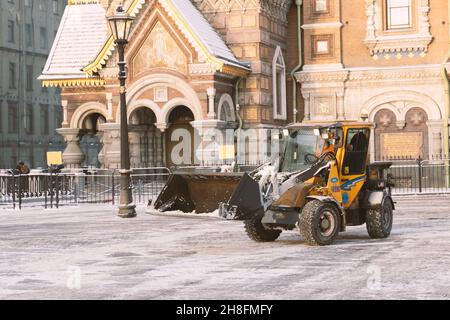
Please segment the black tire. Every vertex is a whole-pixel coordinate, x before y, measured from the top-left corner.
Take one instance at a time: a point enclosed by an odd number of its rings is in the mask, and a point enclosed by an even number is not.
[[[312,200],[305,205],[299,216],[299,228],[300,234],[307,243],[308,244],[314,246],[320,246],[329,245],[333,243],[339,232],[340,228],[340,217],[338,209],[333,204],[324,202],[317,200]]]
[[[277,230],[269,229],[265,228],[261,221],[263,217],[259,215],[251,219],[244,221],[245,229],[247,234],[249,238],[257,242],[273,242],[279,237],[282,232],[281,230]]]
[[[366,226],[369,236],[374,239],[381,239],[389,237],[392,229],[393,221],[393,206],[390,200],[386,199],[381,207],[376,209],[368,209],[366,213]]]

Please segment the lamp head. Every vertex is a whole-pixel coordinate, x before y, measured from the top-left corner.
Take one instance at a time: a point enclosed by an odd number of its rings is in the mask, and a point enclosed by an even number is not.
[[[119,6],[116,11],[114,15],[107,18],[109,27],[111,32],[114,39],[117,43],[121,42],[123,43],[127,43],[129,39],[131,28],[132,23],[134,18],[129,15],[123,10],[122,6]]]

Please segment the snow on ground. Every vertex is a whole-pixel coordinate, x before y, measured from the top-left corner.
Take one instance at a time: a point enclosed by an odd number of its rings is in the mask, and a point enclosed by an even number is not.
[[[33,208],[22,211],[0,210],[0,299],[266,299],[388,299],[425,298],[450,299],[450,196],[431,196],[398,198],[397,208],[392,236],[385,240],[370,240],[364,227],[350,227],[346,233],[342,233],[335,245],[327,247],[309,247],[304,244],[297,232],[286,232],[274,243],[254,243],[246,237],[241,222],[221,220],[214,216],[182,215],[178,212],[167,216],[145,214],[145,208],[139,208],[137,219],[123,219],[116,217],[116,209],[110,205],[70,207],[46,210]]]

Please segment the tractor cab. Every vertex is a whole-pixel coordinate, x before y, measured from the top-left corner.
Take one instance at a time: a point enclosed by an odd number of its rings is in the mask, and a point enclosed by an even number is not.
[[[369,150],[370,134],[372,125],[367,123],[349,122],[341,122],[328,124],[320,123],[308,123],[296,124],[289,126],[286,133],[288,136],[284,154],[281,161],[280,171],[284,173],[289,173],[301,171],[317,170],[317,167],[324,163],[331,163],[334,171],[334,182],[337,178],[341,188],[334,195],[343,207],[348,207],[355,201],[356,196],[366,180],[366,171],[369,164]],[[329,174],[322,176],[323,183],[329,182]],[[314,181],[304,181],[307,183],[320,183],[316,175]]]
[[[326,153],[333,153],[341,164],[340,168],[345,175],[363,173],[368,160],[371,125],[367,123],[335,123],[330,125],[320,124],[298,124],[292,125],[284,131],[287,136],[287,141],[281,167],[281,172],[293,172],[299,170],[305,169]]]
[[[309,125],[298,125],[300,126],[289,129],[285,129],[284,132],[287,137],[286,145],[280,168],[282,172],[293,172],[306,169],[319,159],[324,153],[332,153],[336,154],[343,141],[343,131],[342,127],[336,127],[332,126],[328,127]]]

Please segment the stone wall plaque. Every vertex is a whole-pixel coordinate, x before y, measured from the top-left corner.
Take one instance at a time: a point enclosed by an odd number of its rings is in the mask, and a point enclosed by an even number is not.
[[[399,133],[382,133],[380,136],[380,141],[381,153],[382,157],[387,158],[395,157],[396,158],[413,158],[424,157],[424,136],[423,132],[401,132]]]
[[[334,121],[336,118],[336,97],[332,95],[322,95],[318,96],[312,96],[311,103],[311,114],[314,120],[323,121],[328,121],[326,120]]]
[[[317,97],[315,100],[315,106],[316,114],[321,115],[329,115],[331,112],[331,102],[329,97]]]
[[[168,88],[166,87],[156,87],[154,90],[154,101],[157,102],[167,102],[168,100]]]

